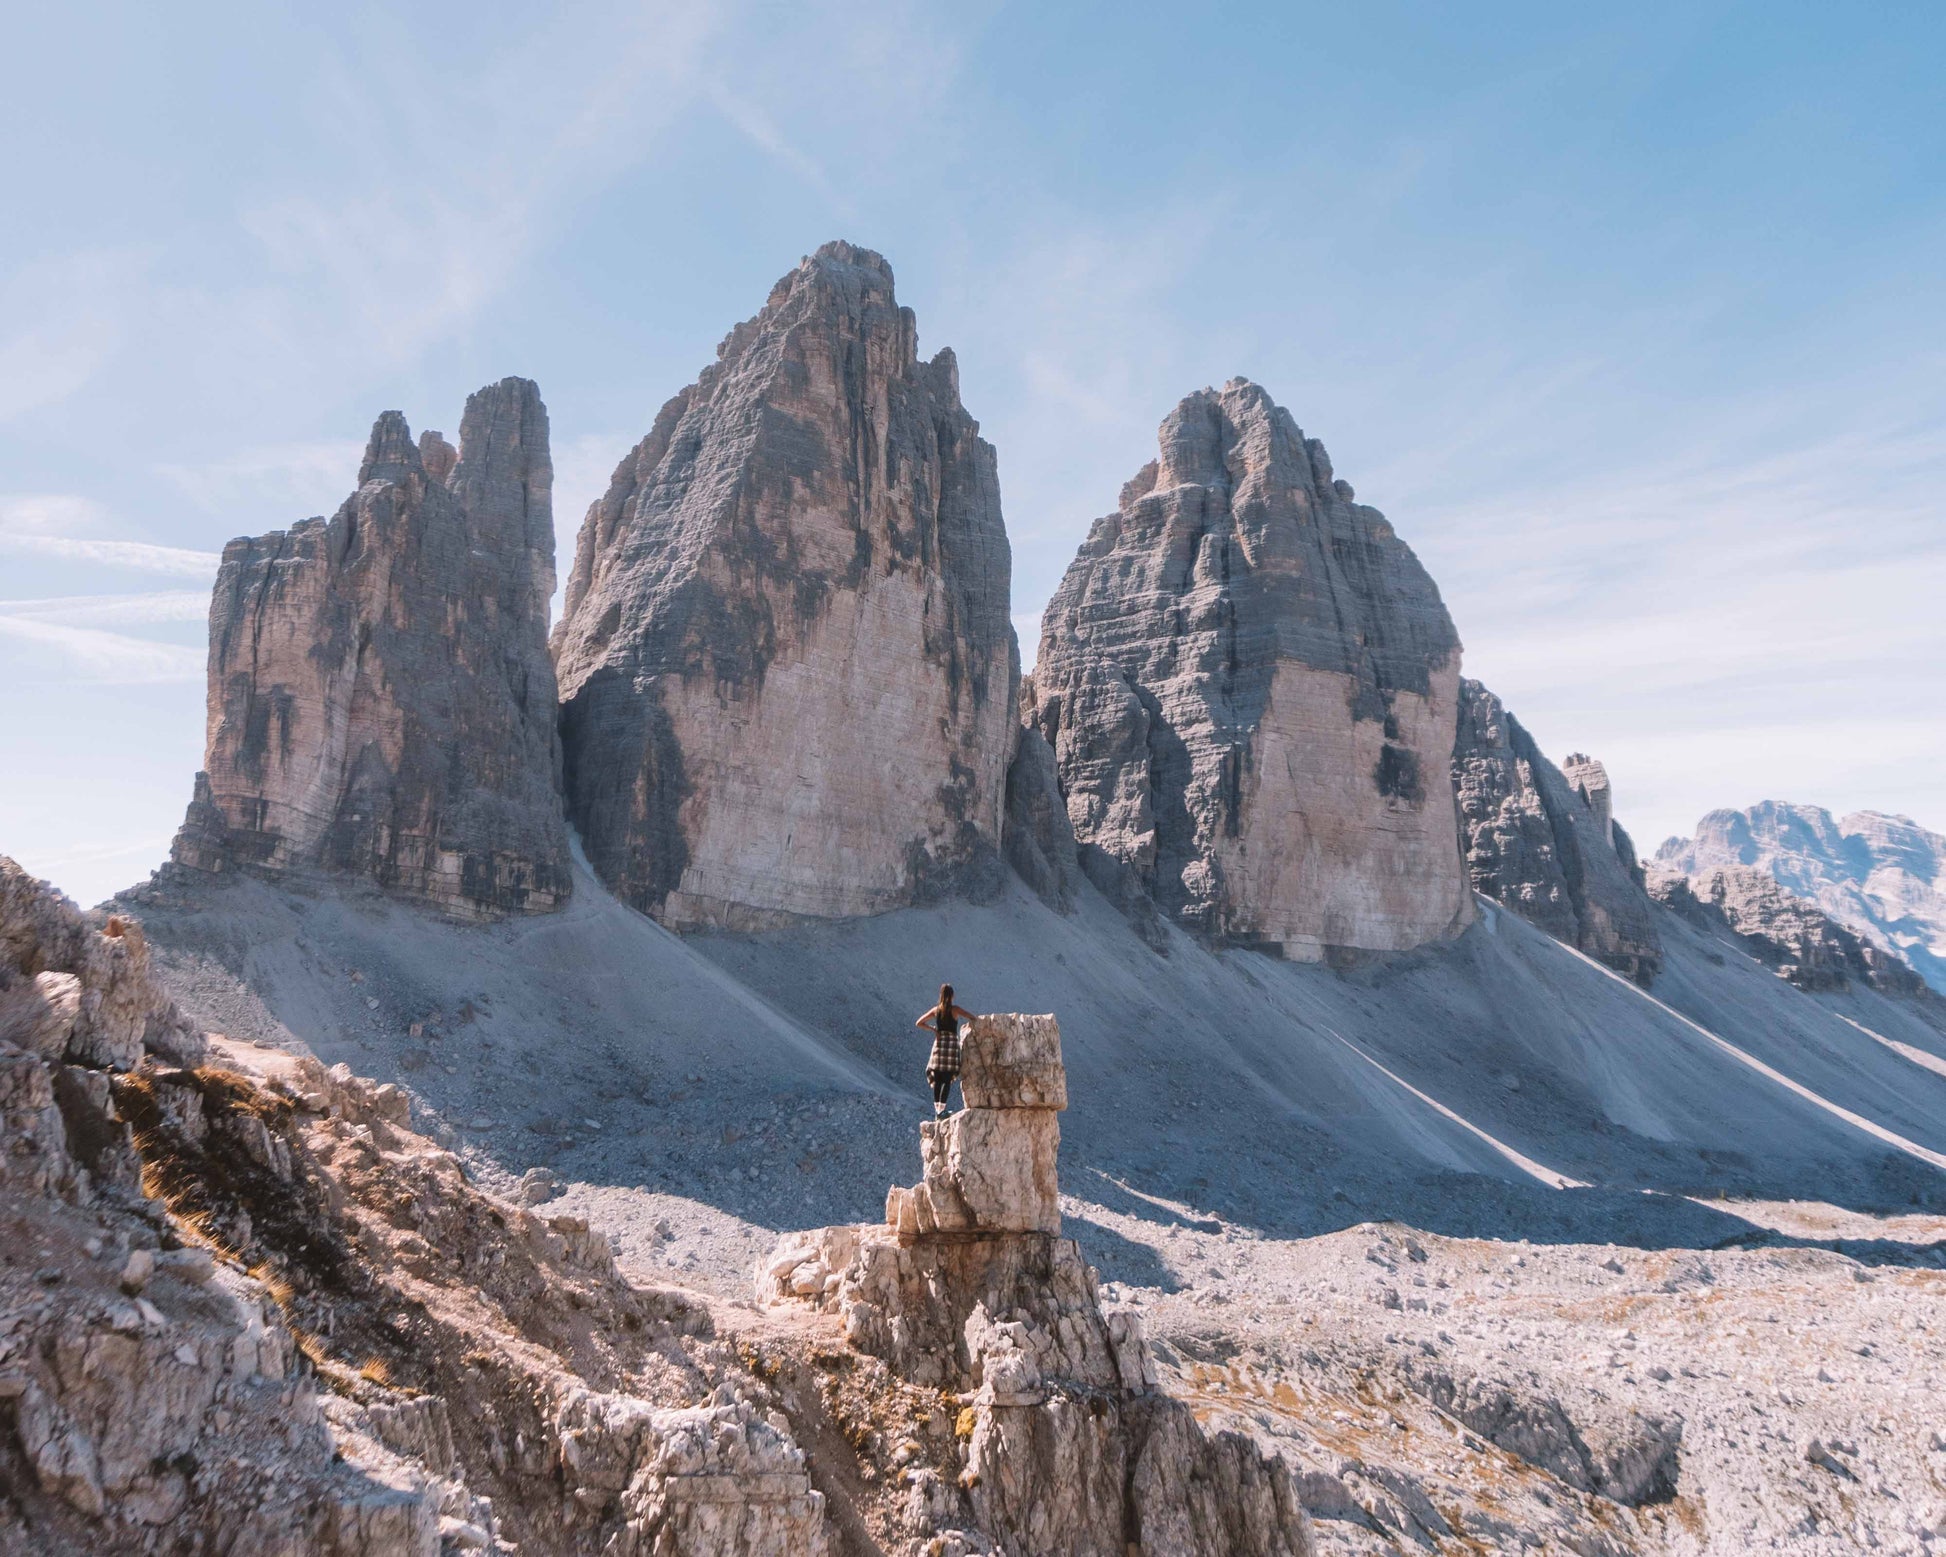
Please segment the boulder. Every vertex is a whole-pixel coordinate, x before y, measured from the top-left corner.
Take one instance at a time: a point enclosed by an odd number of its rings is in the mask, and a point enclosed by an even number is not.
[[[1057,1170],[1059,1120],[1049,1110],[969,1108],[945,1120],[920,1125],[925,1181],[910,1191],[894,1190],[888,1202],[888,1223],[922,1234],[941,1231],[1059,1232],[1060,1224]]]
[[[1458,852],[1448,761],[1456,714],[1460,643],[1434,583],[1380,513],[1358,503],[1325,454],[1259,386],[1242,379],[1188,396],[1160,427],[1160,455],[1124,487],[1117,510],[1095,523],[1044,615],[1031,720],[1053,749],[1083,871],[1127,909],[1148,901],[1204,938],[1316,961],[1334,948],[1397,951],[1442,937],[1470,923],[1473,903]]]
[[[967,1109],[1066,1110],[1067,1091],[1058,1024],[1053,1015],[994,1014],[975,1017],[963,1037],[960,1084]]]
[[[171,856],[177,867],[199,871],[354,875],[462,918],[554,909],[569,893],[568,843],[560,793],[555,682],[545,640],[554,576],[548,419],[534,383],[510,377],[468,399],[457,452],[435,431],[414,441],[402,415],[387,411],[374,425],[352,494],[329,521],[317,518],[226,546],[211,602],[206,758]]]
[[[896,302],[890,265],[868,250],[833,242],[779,281],[760,313],[733,330],[699,380],[668,403],[584,521],[554,647],[560,680],[569,808],[594,868],[617,895],[670,925],[758,928],[799,919],[862,915],[999,887],[1003,804],[1014,729],[1018,655],[1009,616],[1010,552],[1002,520],[994,452],[960,402],[957,365],[948,350],[921,361],[913,313]]]

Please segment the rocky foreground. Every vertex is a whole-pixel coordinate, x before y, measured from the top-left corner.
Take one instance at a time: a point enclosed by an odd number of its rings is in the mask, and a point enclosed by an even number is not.
[[[1653,1250],[1446,1238],[1387,1223],[1310,1239],[1270,1238],[1188,1206],[1061,1197],[1057,1156],[1067,1080],[1051,1018],[985,1019],[972,1034],[965,1112],[919,1129],[920,1183],[888,1193],[885,1220],[791,1234],[757,1264],[755,1304],[700,1266],[686,1289],[616,1261],[599,1227],[483,1193],[459,1159],[417,1129],[407,1095],[277,1049],[199,1034],[152,981],[143,931],[129,918],[87,917],[8,865],[0,870],[0,1175],[0,1552],[245,1551],[271,1553],[1221,1553],[1570,1550],[1578,1553],[1923,1550],[1946,1530],[1946,1427],[1929,1384],[1946,1360],[1942,1217],[1872,1218],[1777,1206],[1772,1246]],[[1065,1218],[1102,1251],[1100,1272],[1061,1231]]]

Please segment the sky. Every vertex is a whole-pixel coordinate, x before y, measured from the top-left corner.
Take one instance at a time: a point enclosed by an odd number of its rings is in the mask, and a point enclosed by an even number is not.
[[[1264,385],[1426,561],[1461,631],[1465,669],[1495,689],[1551,755],[1588,750],[1608,763],[1620,818],[1647,848],[1714,808],[1774,799],[1902,813],[1946,831],[1946,115],[1946,9],[1932,4],[1320,5],[761,3],[277,7],[188,4],[9,7],[0,207],[0,849],[87,903],[140,879],[165,856],[203,750],[206,600],[223,542],[333,510],[351,490],[363,437],[384,408],[453,434],[468,391],[512,373],[538,380],[553,422],[560,563],[614,463],[802,255],[839,236],[887,255],[926,352],[954,347],[966,404],[998,451],[1023,657],[1032,662],[1041,610],[1088,527],[1153,451],[1156,425],[1185,393],[1242,374]]]

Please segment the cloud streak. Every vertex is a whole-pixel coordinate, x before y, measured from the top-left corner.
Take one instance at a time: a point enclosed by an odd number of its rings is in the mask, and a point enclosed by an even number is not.
[[[0,532],[0,549],[66,562],[81,563],[180,577],[213,579],[222,557],[217,553],[136,541]]]
[[[10,672],[17,681],[62,683],[75,681],[114,685],[154,685],[202,681],[206,670],[205,650],[95,628],[74,626],[31,616],[0,615],[0,639],[12,640],[20,651]]]

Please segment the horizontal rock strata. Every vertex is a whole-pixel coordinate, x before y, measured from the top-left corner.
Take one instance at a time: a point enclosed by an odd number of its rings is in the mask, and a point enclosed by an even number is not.
[[[1461,703],[1452,768],[1463,833],[1466,866],[1474,890],[1507,906],[1551,935],[1646,984],[1661,965],[1661,944],[1627,834],[1612,819],[1611,792],[1605,769],[1585,755],[1570,758],[1570,770],[1557,768],[1495,695],[1477,681],[1461,681]]]
[[[562,693],[569,804],[594,868],[618,895],[674,926],[758,927],[798,918],[871,914],[956,892],[997,889],[1006,770],[1012,751],[1017,653],[1008,612],[1011,560],[1001,515],[994,453],[962,406],[951,352],[920,361],[914,315],[895,301],[891,268],[875,253],[834,242],[779,282],[761,312],[725,338],[714,366],[663,408],[652,431],[623,462],[583,525],[555,649]]]
[[[1097,521],[1044,615],[1031,721],[1052,746],[1084,869],[1126,906],[1145,897],[1200,935],[1315,961],[1333,947],[1397,951],[1440,937],[1471,921],[1471,897],[1459,859],[1448,767],[1456,709],[1460,644],[1433,582],[1387,522],[1334,476],[1327,456],[1260,387],[1241,379],[1187,397],[1160,427],[1160,456],[1123,489],[1117,511]]]
[[[226,546],[211,605],[205,767],[172,852],[177,865],[205,871],[329,872],[362,878],[465,918],[554,908],[569,892],[567,837],[560,795],[555,680],[544,640],[554,576],[548,417],[532,382],[508,378],[469,397],[457,452],[434,431],[414,442],[403,416],[389,411],[376,422],[359,471],[358,488],[330,520],[314,519]]]

